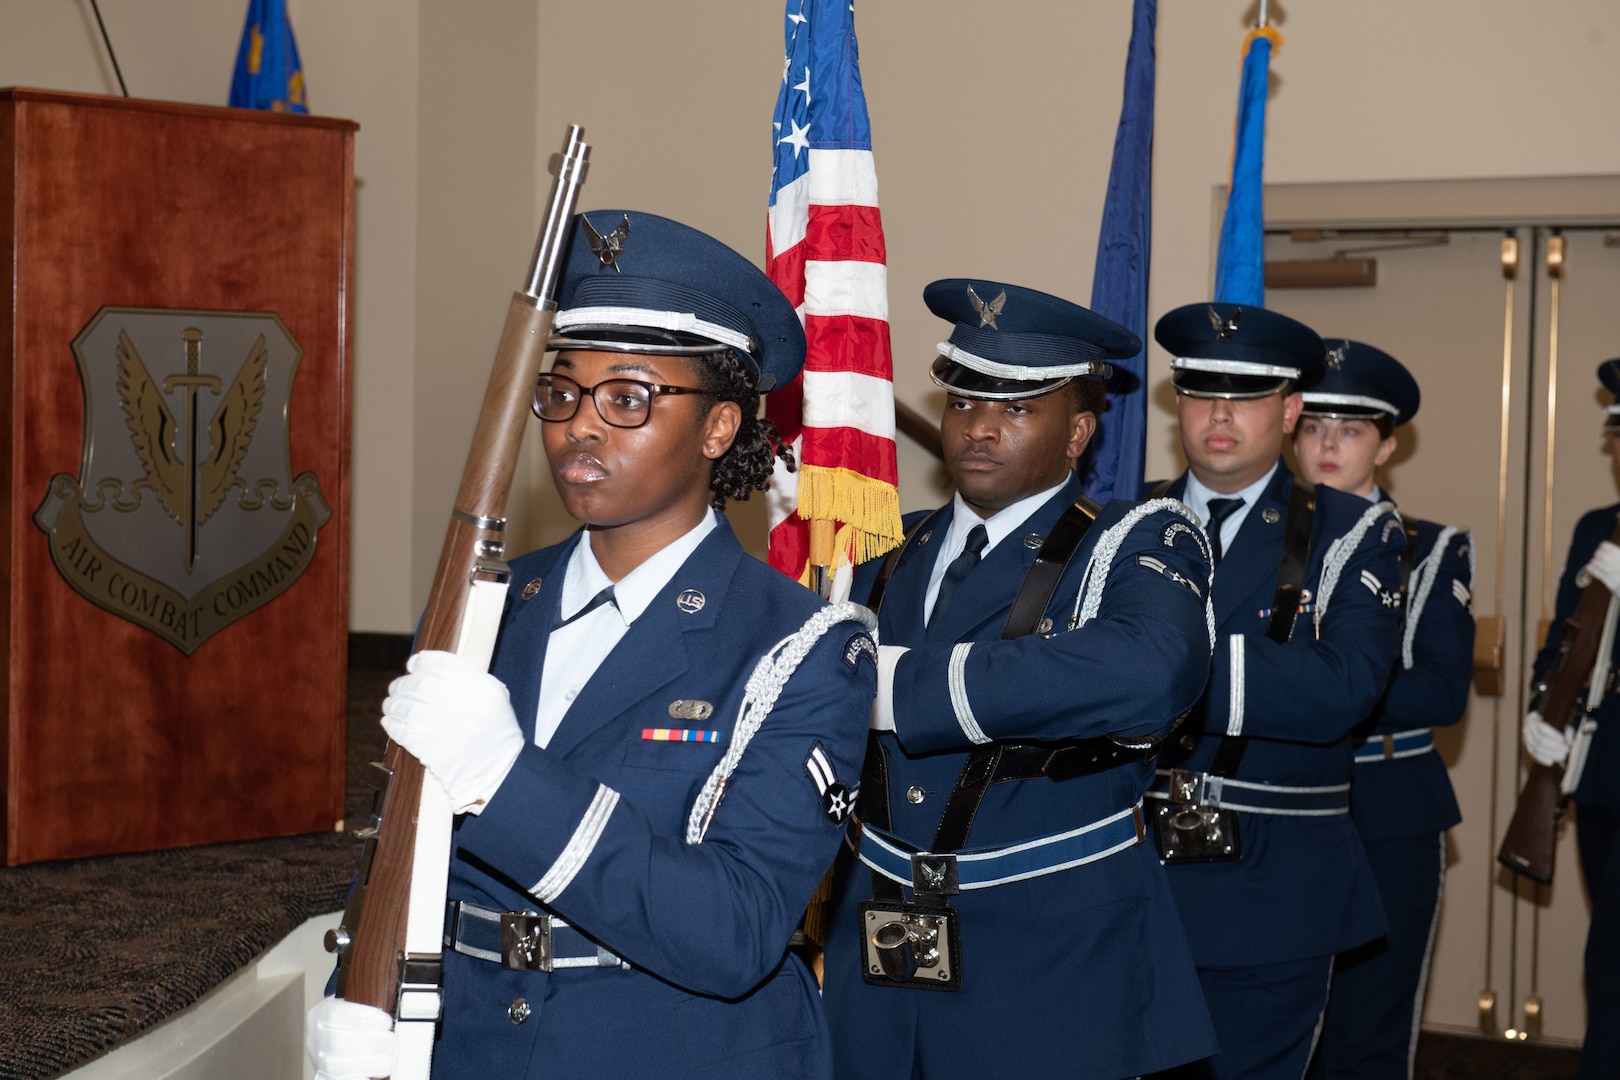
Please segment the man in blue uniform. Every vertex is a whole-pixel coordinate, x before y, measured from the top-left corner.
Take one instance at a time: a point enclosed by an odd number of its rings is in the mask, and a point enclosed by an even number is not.
[[[390,689],[383,726],[444,785],[457,812],[444,952],[444,1007],[432,1072],[442,1078],[673,1077],[832,1076],[828,1035],[814,977],[788,946],[797,921],[842,838],[858,778],[875,679],[875,649],[852,605],[830,606],[745,554],[716,506],[767,484],[776,439],[757,418],[758,390],[788,384],[803,363],[804,341],[793,307],[749,261],[701,233],[647,213],[602,210],[577,217],[553,332],[558,356],[535,390],[544,444],[562,502],[586,527],[561,545],[518,558],[490,675],[447,653],[420,653]],[[312,1016],[311,1050],[326,1074],[380,1075],[363,1034],[344,1034],[387,1014],[331,999]]]
[[[1613,1076],[1620,1053],[1620,726],[1620,695],[1611,690],[1603,696],[1572,800],[1576,803],[1576,836],[1582,874],[1593,907],[1585,950],[1585,986],[1588,1020],[1578,1076],[1584,1080]],[[1611,542],[1620,521],[1619,504],[1590,511],[1576,524],[1557,597],[1555,616],[1533,670],[1533,708],[1524,721],[1523,740],[1530,757],[1543,764],[1568,764],[1574,730],[1548,723],[1537,710],[1566,639],[1566,626],[1587,583],[1596,581],[1620,596],[1620,548]],[[1600,382],[1616,399],[1607,407],[1604,427],[1612,457],[1620,466],[1620,359],[1611,359],[1598,367]],[[1610,670],[1620,669],[1620,640],[1618,636]]]
[[[1090,504],[1071,468],[1096,429],[1108,359],[1132,356],[1141,349],[1135,334],[1078,306],[1034,290],[982,280],[952,279],[928,285],[923,299],[953,327],[930,372],[947,394],[941,442],[957,496],[939,511],[910,517],[907,543],[887,561],[861,567],[853,594],[880,609],[880,688],[851,854],[840,860],[826,960],[825,992],[840,1080],[1055,1075],[1115,1080],[1207,1055],[1214,1045],[1164,873],[1144,836],[1141,804],[1156,744],[1203,691],[1210,645],[1207,542],[1186,508],[1171,500]]]
[[[1389,927],[1386,937],[1338,956],[1312,1077],[1411,1077],[1446,864],[1445,830],[1462,820],[1444,764],[1434,749],[1432,727],[1456,724],[1466,709],[1473,665],[1474,624],[1470,608],[1473,583],[1472,540],[1467,532],[1408,517],[1403,521],[1408,543],[1402,557],[1404,612],[1400,652],[1387,690],[1374,713],[1356,731],[1351,813],[1366,847]],[[1415,416],[1421,400],[1417,383],[1396,358],[1361,342],[1330,342],[1323,377],[1303,391],[1303,413],[1293,438],[1302,478],[1379,503],[1389,498],[1376,482],[1376,471],[1396,449],[1395,429]]]
[[[1216,303],[1183,306],[1160,319],[1155,337],[1171,354],[1181,439],[1190,469],[1166,488],[1205,520],[1215,554],[1213,594],[1217,639],[1208,691],[1160,760],[1151,806],[1162,857],[1188,933],[1221,1051],[1191,1071],[1196,1076],[1297,1079],[1304,1074],[1325,1002],[1334,954],[1379,937],[1385,927],[1364,849],[1348,815],[1352,730],[1373,711],[1398,649],[1398,554],[1405,540],[1389,506],[1297,481],[1279,456],[1303,406],[1298,388],[1321,372],[1324,346],[1309,327],[1264,309]]]

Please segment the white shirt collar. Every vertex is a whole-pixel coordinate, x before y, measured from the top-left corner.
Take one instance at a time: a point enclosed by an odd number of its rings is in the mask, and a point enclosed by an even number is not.
[[[693,528],[646,560],[616,583],[612,583],[595,558],[588,529],[583,532],[566,569],[559,612],[564,620],[575,614],[607,586],[614,585],[614,608],[628,627],[643,612],[705,538],[717,525],[716,511],[710,510]]]
[[[1239,513],[1246,517],[1246,511],[1254,505],[1260,495],[1270,484],[1281,462],[1277,462],[1260,479],[1235,493],[1217,493],[1199,481],[1189,468],[1187,475],[1186,489],[1182,500],[1206,523],[1209,518],[1209,502],[1216,498],[1242,498],[1244,503]]]
[[[1069,482],[1066,476],[1064,481],[1048,489],[1026,497],[1006,507],[987,518],[983,518],[966,504],[959,493],[953,497],[953,511],[950,535],[947,539],[947,548],[954,548],[953,556],[965,547],[967,535],[975,525],[985,525],[988,540],[981,556],[986,555],[1003,539],[1015,532],[1042,506],[1059,492]]]

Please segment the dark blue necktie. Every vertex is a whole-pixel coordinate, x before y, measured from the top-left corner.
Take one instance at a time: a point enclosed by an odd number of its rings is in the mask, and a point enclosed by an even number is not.
[[[1245,500],[1241,498],[1220,498],[1210,500],[1207,505],[1209,516],[1209,521],[1207,530],[1211,546],[1212,566],[1218,566],[1223,554],[1221,538],[1221,523],[1245,504]]]
[[[609,585],[593,596],[586,605],[572,615],[565,619],[558,618],[553,630],[560,629],[583,617],[592,611],[606,604],[614,602],[614,585]]]
[[[942,579],[928,625],[945,609],[954,593],[980,560],[980,554],[988,542],[987,530],[983,524],[978,524],[969,531],[964,549],[947,567]]]

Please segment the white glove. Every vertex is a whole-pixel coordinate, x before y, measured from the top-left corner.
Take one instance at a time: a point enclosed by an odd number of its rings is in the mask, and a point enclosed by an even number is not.
[[[394,1067],[394,1037],[392,1017],[382,1009],[328,996],[311,1008],[306,1015],[305,1050],[316,1068],[316,1080],[362,1080],[391,1074]]]
[[[1620,547],[1606,540],[1600,543],[1591,560],[1583,569],[1582,573],[1602,583],[1612,594],[1620,595]]]
[[[895,730],[893,702],[893,685],[895,668],[899,660],[909,649],[905,647],[879,645],[878,649],[877,668],[877,688],[869,723],[869,730],[881,732]]]
[[[390,738],[416,757],[444,788],[456,813],[478,812],[501,785],[523,748],[524,738],[511,705],[507,688],[496,678],[449,651],[423,651],[410,656],[406,674],[393,681],[383,705],[382,725]]]
[[[1570,734],[1546,722],[1537,711],[1532,711],[1525,716],[1522,739],[1527,753],[1537,763],[1545,766],[1562,765],[1569,755],[1572,740]]]

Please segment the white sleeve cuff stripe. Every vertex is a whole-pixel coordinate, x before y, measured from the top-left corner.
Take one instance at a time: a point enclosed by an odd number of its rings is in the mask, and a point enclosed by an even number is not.
[[[973,643],[958,643],[953,649],[949,663],[948,684],[952,704],[959,725],[969,740],[976,744],[984,744],[991,741],[978,724],[973,714],[965,685],[965,674],[967,658]]]
[[[601,784],[588,807],[580,824],[549,871],[528,891],[544,904],[553,903],[570,884],[596,847],[620,798],[620,793]]]
[[[1229,674],[1230,688],[1228,728],[1226,734],[1230,736],[1240,735],[1243,727],[1245,690],[1245,654],[1244,637],[1240,635],[1232,635],[1229,639],[1230,643],[1229,650],[1230,661]]]

